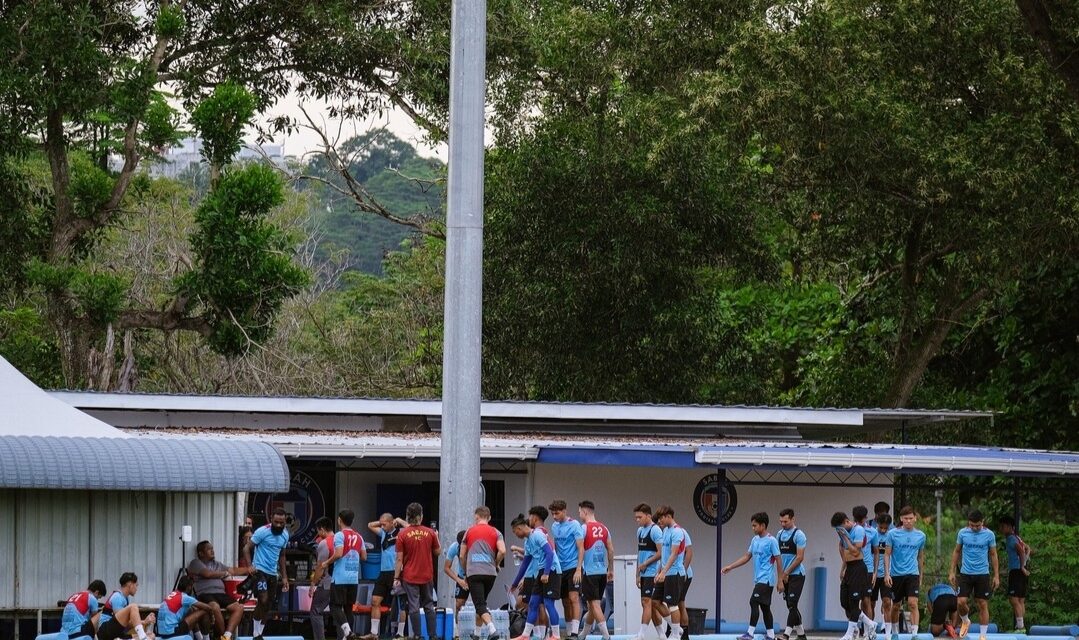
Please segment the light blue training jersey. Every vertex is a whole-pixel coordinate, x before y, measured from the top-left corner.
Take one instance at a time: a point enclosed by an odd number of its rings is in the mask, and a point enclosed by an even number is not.
[[[989,575],[989,564],[988,553],[996,553],[996,538],[994,532],[984,527],[976,533],[968,527],[964,527],[957,535],[957,545],[963,545],[961,554],[962,560],[961,573],[968,575]]]
[[[775,563],[780,561],[780,555],[778,542],[772,535],[767,533],[762,536],[753,536],[747,551],[751,554],[754,570],[754,582],[758,584],[767,584],[771,586],[776,586],[776,573],[774,567]]]
[[[564,523],[553,519],[550,531],[555,543],[555,548],[560,565],[566,571],[576,570],[578,559],[577,540],[584,540],[584,530],[579,521],[568,518]]]
[[[252,563],[255,569],[271,576],[277,576],[280,554],[287,544],[289,539],[289,532],[286,527],[279,535],[273,535],[270,524],[257,529],[250,540],[255,547]]]
[[[667,575],[685,575],[684,559],[685,543],[685,535],[683,530],[679,527],[675,526],[665,528],[663,532],[660,566],[665,566],[673,554],[674,558]]]
[[[637,531],[638,547],[638,566],[641,566],[647,560],[654,555],[655,551],[661,551],[661,547],[663,540],[663,534],[661,529],[657,525],[653,524],[646,527],[639,527]],[[658,563],[653,563],[641,570],[640,577],[654,577],[659,569]]]
[[[807,538],[803,531],[796,527],[789,530],[781,528],[776,534],[777,544],[780,548],[787,546],[793,546],[793,553],[781,553],[782,568],[784,572],[791,566],[797,557],[796,553],[798,549],[804,549],[807,544]],[[802,563],[789,575],[805,575],[804,562]]]
[[[902,527],[889,532],[886,542],[891,549],[891,561],[890,572],[892,576],[908,576],[919,575],[919,565],[918,560],[920,552],[924,549],[926,542],[926,535],[922,531],[915,529],[908,531]]]

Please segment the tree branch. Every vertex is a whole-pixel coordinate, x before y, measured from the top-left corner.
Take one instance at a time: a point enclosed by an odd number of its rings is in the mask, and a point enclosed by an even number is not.
[[[1017,0],[1017,6],[1024,19],[1028,30],[1052,71],[1062,79],[1067,90],[1075,102],[1079,103],[1079,52],[1074,43],[1069,42],[1054,29],[1051,8],[1055,3],[1051,0]]]

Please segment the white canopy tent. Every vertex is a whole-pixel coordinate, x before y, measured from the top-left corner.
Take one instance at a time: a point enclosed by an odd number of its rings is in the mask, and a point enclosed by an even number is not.
[[[0,435],[11,436],[47,436],[113,438],[130,438],[129,434],[92,417],[62,401],[55,399],[28,379],[5,359],[0,356],[0,428]]]

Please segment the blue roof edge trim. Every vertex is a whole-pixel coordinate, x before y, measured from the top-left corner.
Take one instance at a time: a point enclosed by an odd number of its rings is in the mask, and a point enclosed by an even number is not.
[[[289,472],[284,458],[271,444],[254,441],[218,441],[151,437],[105,438],[30,436],[0,436],[0,488],[108,490],[122,491],[237,492],[279,492],[289,490]]]
[[[556,464],[624,466],[674,468],[694,468],[702,466],[695,461],[695,452],[691,449],[676,450],[668,449],[609,448],[599,447],[595,448],[544,446],[538,451],[537,463]]]

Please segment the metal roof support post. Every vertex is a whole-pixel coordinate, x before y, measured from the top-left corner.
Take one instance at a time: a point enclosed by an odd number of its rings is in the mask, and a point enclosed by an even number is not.
[[[723,517],[726,510],[726,495],[724,488],[727,479],[725,469],[721,467],[717,470],[717,509],[715,531],[715,543],[716,547],[715,560],[715,600],[714,604],[715,634],[721,633],[722,573],[723,562],[722,555],[722,549],[723,537],[722,533]]]
[[[907,481],[908,479],[906,474],[900,474],[900,499],[898,507],[893,509],[893,513],[898,514],[899,509],[907,505],[908,498],[907,494],[908,492]],[[901,424],[901,439],[903,444],[905,445],[909,444],[907,429],[907,421],[903,420]]]
[[[452,0],[451,28],[447,238],[446,251],[442,412],[439,519],[443,543],[448,545],[456,532],[471,523],[470,515],[480,499],[480,444],[483,207],[486,8],[486,0]],[[448,577],[440,576],[438,592],[441,606],[451,606]]]
[[[1017,476],[1013,478],[1013,516],[1015,523],[1016,534],[1019,534],[1019,528],[1021,523],[1022,511],[1021,484],[1021,476]]]

